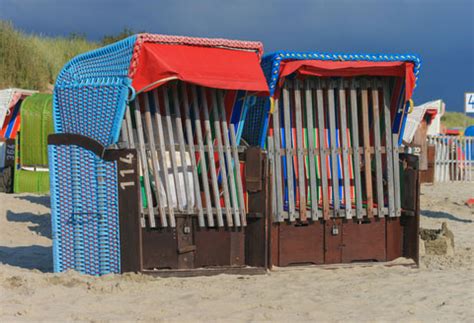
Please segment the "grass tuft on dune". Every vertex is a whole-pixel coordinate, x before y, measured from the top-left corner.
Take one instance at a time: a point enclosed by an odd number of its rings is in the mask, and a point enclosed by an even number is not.
[[[84,36],[73,34],[68,37],[45,37],[41,35],[29,35],[15,29],[11,23],[0,20],[0,88],[11,87],[17,87],[29,89],[43,90],[48,90],[49,86],[54,83],[56,77],[65,63],[78,54],[100,47],[101,44],[86,40]]]

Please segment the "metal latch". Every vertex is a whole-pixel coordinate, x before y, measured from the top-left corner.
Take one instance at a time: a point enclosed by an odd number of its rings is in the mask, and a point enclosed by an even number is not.
[[[178,248],[178,252],[179,254],[183,254],[192,252],[196,251],[196,246],[194,245],[188,245],[190,246],[181,247],[183,248]]]
[[[332,227],[331,234],[335,236],[339,234],[339,230],[337,225],[333,225]]]

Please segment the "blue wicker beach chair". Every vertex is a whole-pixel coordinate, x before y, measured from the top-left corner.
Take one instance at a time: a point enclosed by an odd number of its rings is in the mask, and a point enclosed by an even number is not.
[[[400,216],[408,214],[404,192],[416,190],[416,184],[409,187],[403,181],[405,173],[400,174],[399,149],[411,100],[421,65],[419,57],[415,55],[332,54],[313,52],[285,52],[281,51],[263,56],[262,65],[270,90],[270,98],[257,98],[256,107],[248,112],[242,138],[250,144],[265,148],[272,163],[272,208],[271,216],[276,226],[271,247],[271,254],[278,254],[271,262],[280,266],[296,263],[322,263],[370,260],[386,261],[402,253],[387,254],[386,243],[400,244],[403,237],[385,229],[385,219],[400,226]],[[378,249],[368,248],[375,240],[382,240]],[[406,240],[407,244],[416,244],[417,237]],[[397,241],[384,241],[394,235]],[[415,192],[407,200],[417,199]],[[363,227],[356,223],[362,221],[367,224]],[[308,221],[314,225],[300,226]],[[338,246],[333,251],[330,244]],[[292,223],[297,226],[287,226]]]
[[[94,275],[158,268],[170,269],[240,264],[246,259],[241,253],[241,227],[246,226],[246,202],[238,150],[246,112],[255,106],[255,95],[268,95],[268,87],[259,64],[263,45],[255,42],[140,34],[100,49],[76,57],[65,66],[58,77],[54,91],[54,118],[55,134],[50,137],[48,150],[50,171],[53,237],[54,270],[58,272],[73,269],[83,273]],[[213,234],[223,239],[219,245],[214,242]],[[223,250],[228,240],[234,251]],[[232,227],[237,231],[232,234],[223,229]],[[213,254],[223,255],[219,260]]]

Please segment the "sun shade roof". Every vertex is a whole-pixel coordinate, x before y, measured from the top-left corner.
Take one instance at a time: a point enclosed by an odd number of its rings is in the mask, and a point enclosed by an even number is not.
[[[401,62],[373,62],[361,61],[357,62],[333,61],[300,60],[296,61],[282,62],[280,68],[280,86],[283,84],[284,77],[296,72],[299,75],[325,77],[343,77],[366,76],[387,76],[402,77],[405,81],[405,92],[406,99],[411,98],[415,83],[415,77],[413,71],[413,63]]]
[[[144,34],[136,47],[130,70],[133,88],[138,92],[149,91],[171,80],[179,80],[207,87],[231,90],[245,90],[268,96],[269,91],[267,83],[260,65],[260,57],[262,50],[262,43],[214,39],[164,36]]]
[[[277,52],[264,56],[263,63],[267,78],[269,81],[271,94],[278,94],[278,90],[284,82],[284,78],[289,75],[295,73],[299,75],[310,75],[322,77],[341,77],[364,76],[391,76],[403,78],[405,82],[405,96],[407,100],[411,98],[417,80],[421,62],[418,56],[409,54],[405,55],[387,55],[381,54],[377,55],[363,54],[328,54],[313,52]]]

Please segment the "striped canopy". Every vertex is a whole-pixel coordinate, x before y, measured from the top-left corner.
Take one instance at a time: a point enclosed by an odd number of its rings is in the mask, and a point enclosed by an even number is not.
[[[14,139],[19,129],[20,123],[20,112],[21,101],[26,97],[32,94],[38,92],[36,91],[13,88],[8,89],[0,90],[0,138],[9,138]]]

